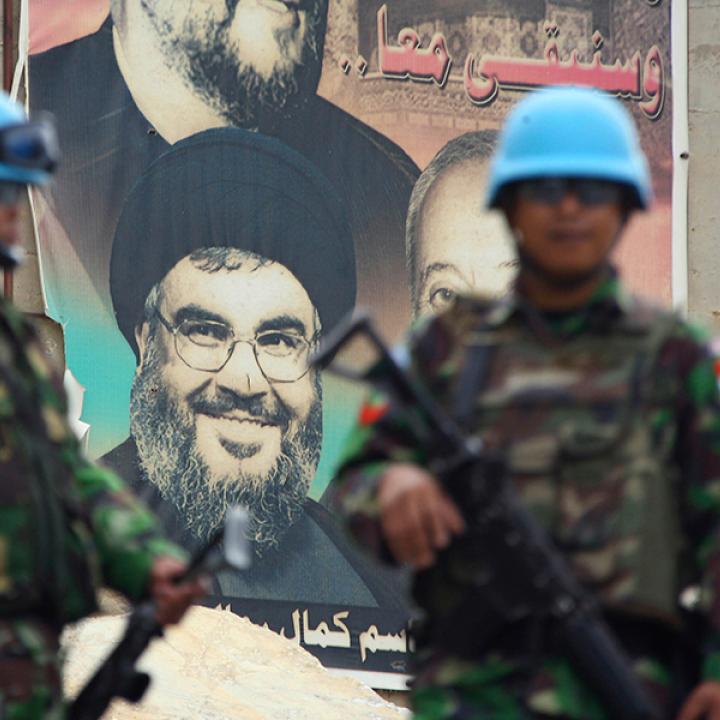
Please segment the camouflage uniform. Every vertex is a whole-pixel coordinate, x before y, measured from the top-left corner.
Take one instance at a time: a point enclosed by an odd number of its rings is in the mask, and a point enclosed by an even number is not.
[[[584,309],[564,314],[542,314],[516,292],[492,305],[468,298],[458,300],[444,315],[421,321],[409,341],[410,370],[450,412],[469,343],[482,342],[493,347],[488,374],[477,399],[470,430],[482,437],[487,446],[506,450],[513,482],[524,503],[561,548],[575,574],[605,606],[672,623],[677,619],[677,592],[694,578],[701,582],[701,604],[710,623],[703,672],[706,679],[720,679],[720,656],[713,651],[720,622],[720,546],[715,532],[720,515],[720,409],[713,365],[696,330],[673,315],[654,309],[625,292],[614,274],[604,282]],[[465,659],[420,644],[414,694],[416,719],[564,717],[584,720],[607,717],[596,698],[563,658],[545,654],[524,672],[516,656],[497,647],[477,658]],[[357,538],[381,557],[389,557],[380,533],[375,492],[380,475],[390,462],[412,462],[422,465],[428,460],[408,412],[377,391],[367,400],[351,438],[339,475],[336,503]],[[656,657],[638,652],[633,657],[635,668],[657,698],[665,698],[671,669]]]
[[[63,717],[58,641],[62,626],[95,610],[95,590],[101,583],[119,590],[134,600],[146,594],[152,562],[159,555],[183,556],[180,550],[161,539],[153,517],[128,494],[117,476],[86,461],[67,423],[65,399],[59,379],[49,371],[33,328],[7,301],[0,299],[0,471],[2,478],[0,499],[0,718],[19,720]]]

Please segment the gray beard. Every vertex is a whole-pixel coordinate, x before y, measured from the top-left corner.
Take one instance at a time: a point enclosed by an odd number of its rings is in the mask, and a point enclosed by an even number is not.
[[[193,541],[206,542],[221,525],[229,507],[238,504],[246,506],[251,514],[250,539],[258,558],[277,548],[286,532],[301,515],[320,455],[322,432],[322,416],[319,379],[317,387],[318,391],[306,421],[293,434],[284,426],[280,454],[272,468],[263,475],[238,472],[234,475],[217,475],[212,472],[197,447],[193,412],[184,411],[168,391],[161,377],[154,341],[150,341],[150,352],[132,387],[130,406],[130,430],[137,446],[141,470],[144,476],[177,511],[185,526],[185,536]]]
[[[208,29],[199,29],[188,21],[182,29],[182,37],[169,37],[161,22],[150,13],[166,55],[172,59],[171,67],[179,71],[189,85],[208,105],[231,125],[252,129],[270,130],[280,121],[300,111],[308,99],[316,92],[320,79],[326,27],[327,3],[323,0],[310,0],[307,12],[307,30],[299,64],[292,68],[275,70],[270,78],[265,78],[227,49],[232,46],[228,37],[234,11],[229,13],[226,21]],[[287,41],[283,34],[276,37],[280,53],[284,52]]]

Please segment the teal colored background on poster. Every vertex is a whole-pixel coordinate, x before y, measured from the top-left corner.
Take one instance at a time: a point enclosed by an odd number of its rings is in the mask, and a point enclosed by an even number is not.
[[[55,298],[55,283],[47,282],[45,288],[49,316],[62,325],[65,339],[66,366],[84,390],[81,419],[90,425],[87,448],[88,455],[95,460],[125,440],[128,434],[128,407],[132,380],[136,365],[134,354],[117,328],[113,318],[104,315],[89,313],[83,297],[76,294]]]

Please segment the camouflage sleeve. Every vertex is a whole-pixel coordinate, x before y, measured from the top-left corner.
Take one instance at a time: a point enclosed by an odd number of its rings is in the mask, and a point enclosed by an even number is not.
[[[79,447],[67,449],[67,461],[72,465],[76,492],[89,523],[92,536],[99,555],[103,580],[111,587],[122,592],[132,600],[142,598],[148,590],[150,570],[155,558],[165,555],[187,560],[186,552],[162,537],[157,519],[125,487],[120,478],[111,471],[91,464],[82,457]]]
[[[385,562],[393,562],[381,535],[376,497],[379,479],[391,463],[414,463],[423,466],[428,461],[424,422],[417,409],[400,403],[386,390],[376,387],[367,396],[347,441],[338,470],[331,502],[335,510],[343,517],[354,537],[374,555]],[[407,370],[415,380],[434,392],[438,381],[447,373],[443,365],[450,356],[456,331],[452,311],[442,316],[420,320],[412,329],[406,343],[401,347]]]
[[[386,562],[392,561],[381,534],[376,494],[380,477],[392,462],[408,462],[422,465],[424,460],[422,450],[404,417],[404,411],[391,401],[386,393],[376,390],[368,395],[360,410],[359,416],[346,444],[337,478],[332,500],[333,507],[344,518],[350,531],[357,540],[377,558]]]
[[[660,360],[666,367],[671,365],[681,380],[676,418],[677,438],[677,460],[681,470],[683,527],[690,546],[691,557],[688,562],[695,563],[696,577],[700,578],[700,606],[708,619],[703,677],[720,681],[720,401],[713,359],[700,332],[688,325],[665,345]]]
[[[94,465],[85,458],[78,442],[68,423],[66,398],[60,377],[49,368],[34,332],[30,326],[18,327],[24,334],[24,345],[29,368],[40,398],[42,419],[48,436],[59,450],[59,461],[68,468],[70,486],[64,489],[70,502],[84,521],[98,554],[103,582],[133,599],[139,599],[147,591],[150,569],[154,559],[161,555],[170,555],[180,558],[185,558],[185,552],[163,538],[157,520],[125,487],[120,478],[110,471]]]

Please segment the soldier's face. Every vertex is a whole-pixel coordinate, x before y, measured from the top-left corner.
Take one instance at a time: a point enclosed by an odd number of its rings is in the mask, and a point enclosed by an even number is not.
[[[160,376],[165,387],[188,422],[199,454],[214,475],[227,477],[239,472],[262,476],[276,466],[286,437],[300,435],[318,398],[314,373],[310,371],[292,382],[277,382],[265,376],[250,342],[238,342],[224,366],[214,372],[191,367],[178,354],[174,335],[161,325],[158,329],[161,364]],[[285,333],[311,340],[316,331],[314,308],[304,288],[289,270],[277,263],[257,266],[249,264],[233,270],[222,269],[209,273],[195,266],[189,258],[183,258],[163,280],[160,311],[173,327],[185,320],[215,323],[209,326],[208,335],[220,324],[230,329],[235,339],[255,339],[263,332]]]
[[[486,182],[487,164],[481,161],[469,161],[447,169],[434,183],[425,198],[421,212],[417,238],[413,305],[416,314],[441,310],[457,293],[476,293],[495,296],[503,292],[514,272],[514,253],[501,219],[497,215],[483,210],[483,190]]]
[[[315,91],[319,80],[327,12],[327,0],[143,0],[142,7],[153,28],[168,65],[180,72],[196,91],[218,110],[231,114],[241,112],[240,102],[284,104],[288,95],[306,95]]]
[[[540,271],[546,278],[565,284],[591,276],[605,265],[623,226],[624,214],[621,204],[615,201],[584,204],[575,192],[569,191],[557,202],[543,202],[527,198],[518,192],[508,213],[508,221],[514,232],[522,262]]]

